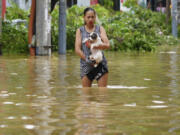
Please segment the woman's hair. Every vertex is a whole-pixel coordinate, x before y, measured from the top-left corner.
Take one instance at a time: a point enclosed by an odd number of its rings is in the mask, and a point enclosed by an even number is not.
[[[89,7],[86,7],[88,8],[84,9],[84,17],[88,11],[93,11],[96,16],[96,12],[93,8]]]
[[[88,7],[84,9],[84,17],[88,11],[93,11],[94,13],[94,15],[96,15],[96,11],[92,8],[90,7]],[[86,22],[84,22],[84,25],[86,25]]]

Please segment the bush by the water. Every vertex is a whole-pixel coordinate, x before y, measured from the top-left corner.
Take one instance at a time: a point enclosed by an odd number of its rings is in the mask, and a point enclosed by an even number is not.
[[[6,20],[2,25],[2,38],[0,39],[0,43],[2,46],[2,52],[4,53],[13,54],[28,53],[28,38],[27,34],[28,30],[27,28],[28,20],[28,12],[25,11],[19,8],[18,7],[16,4],[12,3],[12,7],[8,7],[6,13]],[[12,21],[16,19],[19,19],[27,21],[27,23],[21,23],[17,25],[16,22],[14,25]]]
[[[3,23],[2,36],[1,42],[2,48],[2,52],[6,54],[28,54],[28,40],[27,31],[25,27],[24,29],[24,25],[21,25],[17,27],[12,25],[11,23]]]
[[[111,50],[122,50],[129,51],[127,50],[147,51],[151,51],[155,50],[157,46],[164,45],[172,45],[177,44],[177,39],[173,38],[171,34],[171,25],[165,23],[166,18],[165,14],[160,13],[156,12],[152,12],[152,11],[141,7],[133,3],[134,4],[126,2],[126,5],[132,8],[129,12],[119,12],[111,11],[99,5],[93,6],[97,13],[98,20],[97,23],[101,24],[105,29],[111,44]],[[76,29],[84,24],[83,19],[83,13],[84,7],[74,6],[67,10],[67,49],[74,49],[75,33]],[[54,12],[53,10],[52,19],[53,17],[52,25],[53,45],[55,45],[54,50],[57,50],[58,30],[58,8],[57,6]],[[128,0],[131,1],[133,0]]]

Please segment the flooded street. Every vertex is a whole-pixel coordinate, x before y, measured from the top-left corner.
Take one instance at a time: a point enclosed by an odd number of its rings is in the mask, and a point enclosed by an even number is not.
[[[156,53],[138,53],[106,52],[105,55],[108,61],[109,71],[109,80],[107,89],[98,89],[95,81],[92,89],[82,89],[81,86],[79,61],[79,57],[74,54],[67,54],[67,56],[36,57],[32,58],[28,56],[0,56],[0,135],[180,135],[180,49],[176,49],[166,52],[164,51]]]

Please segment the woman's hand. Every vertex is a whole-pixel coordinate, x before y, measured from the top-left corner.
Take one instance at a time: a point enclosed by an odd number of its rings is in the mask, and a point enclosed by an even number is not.
[[[105,43],[102,43],[102,44],[98,46],[94,46],[93,49],[97,49],[102,50],[110,48],[108,47],[110,46]]]
[[[100,45],[98,46],[94,46],[93,49],[101,49],[103,47]]]
[[[92,60],[88,57],[87,56],[85,60],[86,62],[87,63],[93,66],[95,66],[93,65],[97,62],[94,60]]]

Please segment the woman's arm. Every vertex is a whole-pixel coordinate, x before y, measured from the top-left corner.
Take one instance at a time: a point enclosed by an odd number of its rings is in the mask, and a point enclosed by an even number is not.
[[[110,48],[110,44],[105,30],[101,25],[100,27],[100,36],[103,43],[103,44],[97,47],[94,47],[94,49],[102,49],[100,50],[109,49]]]
[[[85,60],[85,56],[81,49],[81,43],[82,45],[81,41],[81,37],[82,39],[80,29],[77,29],[76,33],[75,46],[75,50],[76,54],[80,56],[81,59]]]

